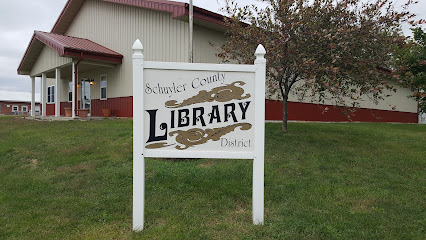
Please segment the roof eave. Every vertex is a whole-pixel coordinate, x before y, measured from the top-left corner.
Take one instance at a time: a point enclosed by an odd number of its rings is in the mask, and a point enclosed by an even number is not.
[[[18,75],[30,75],[30,71],[20,71],[18,68]]]
[[[209,22],[214,23],[221,26],[226,27],[227,27],[224,20],[225,16],[206,10],[195,6],[193,7],[194,11],[194,18]],[[189,18],[189,4],[186,4],[185,9],[185,16],[186,14]]]
[[[17,70],[18,75],[28,75],[24,73],[28,72],[30,71],[23,71],[21,70],[27,55],[28,55],[29,50],[31,46],[32,45],[35,38],[34,37],[35,34],[34,33],[28,45],[24,54],[23,58],[22,58]]]
[[[65,34],[65,33],[68,28],[66,22],[64,27],[64,18],[68,15],[69,15],[69,19],[67,19],[68,22],[72,22],[75,17],[82,6],[84,4],[85,0],[68,0],[65,5],[61,13],[55,23],[51,31],[51,33],[61,34]],[[73,12],[69,12],[70,10],[72,8]]]
[[[87,59],[111,63],[120,64],[122,63],[123,56],[121,54],[119,55],[108,54],[104,53],[100,53],[69,48],[64,48],[64,53],[59,56],[64,57],[78,58]]]

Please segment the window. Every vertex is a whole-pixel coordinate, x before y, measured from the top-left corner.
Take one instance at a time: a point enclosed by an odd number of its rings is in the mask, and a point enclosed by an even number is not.
[[[49,86],[47,89],[47,103],[55,103],[55,86]]]
[[[101,78],[100,83],[100,93],[101,91],[100,98],[102,100],[106,100],[107,98],[107,75],[101,75],[100,80]]]
[[[72,82],[69,82],[68,98],[68,102],[72,102],[72,98],[73,90]]]
[[[22,112],[28,112],[28,106],[22,106]]]
[[[12,107],[12,111],[16,112],[16,111],[20,110],[19,109],[17,105],[13,105]]]

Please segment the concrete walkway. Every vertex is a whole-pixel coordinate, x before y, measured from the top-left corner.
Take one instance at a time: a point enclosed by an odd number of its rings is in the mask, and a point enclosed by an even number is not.
[[[82,121],[97,120],[112,119],[116,119],[116,117],[88,117],[84,118],[76,117],[75,118],[69,117],[59,116],[61,117],[49,116],[44,117],[42,116],[26,116],[25,119],[28,119],[40,121],[73,121],[71,120],[78,121]]]

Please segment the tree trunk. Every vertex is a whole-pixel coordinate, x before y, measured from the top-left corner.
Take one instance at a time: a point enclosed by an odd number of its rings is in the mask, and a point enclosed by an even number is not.
[[[289,97],[285,96],[283,98],[283,112],[282,127],[282,131],[285,133],[287,133],[288,130],[287,125],[288,114],[287,107],[288,98]]]

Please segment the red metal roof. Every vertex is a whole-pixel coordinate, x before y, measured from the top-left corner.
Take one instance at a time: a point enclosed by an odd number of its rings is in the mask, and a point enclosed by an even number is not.
[[[39,31],[35,31],[25,54],[22,60],[18,69],[18,74],[22,74],[22,70],[28,65],[27,61],[30,62],[35,60],[27,57],[30,55],[30,51],[35,52],[31,54],[38,55],[41,51],[40,42],[44,44],[57,51],[60,57],[74,57],[94,60],[107,62],[114,63],[122,63],[122,55],[114,51],[87,39],[61,35]]]
[[[96,53],[110,56],[118,58],[122,58],[123,56],[116,52],[87,39],[80,38],[69,36],[60,35],[52,33],[48,33],[39,31],[34,31],[34,38],[40,41],[54,49],[58,52],[60,56],[67,56],[67,52],[72,51],[79,51],[87,53]]]
[[[180,2],[176,2],[164,0],[101,0],[101,1],[114,3],[138,7],[160,11],[172,13],[173,18],[180,18],[185,16],[189,16],[189,4]],[[68,1],[51,31],[53,33],[60,34],[64,34],[76,15],[83,4],[84,4],[85,0],[68,0]],[[194,6],[194,19],[205,21],[222,26],[225,26],[222,15]]]

